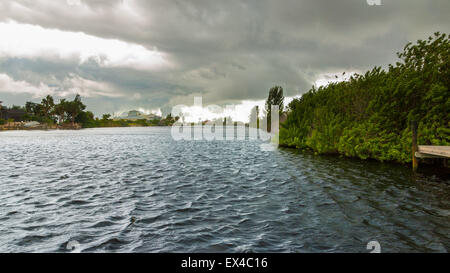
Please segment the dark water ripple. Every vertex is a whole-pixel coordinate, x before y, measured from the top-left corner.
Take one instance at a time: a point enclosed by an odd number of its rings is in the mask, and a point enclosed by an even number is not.
[[[65,252],[69,241],[78,240],[82,252],[367,252],[366,246],[369,241],[379,240],[383,252],[448,252],[450,245],[450,181],[429,174],[415,175],[402,166],[304,154],[291,150],[261,151],[259,141],[208,142],[172,141],[168,128],[132,128],[128,129],[97,129],[77,131],[19,132],[0,132],[0,252]]]

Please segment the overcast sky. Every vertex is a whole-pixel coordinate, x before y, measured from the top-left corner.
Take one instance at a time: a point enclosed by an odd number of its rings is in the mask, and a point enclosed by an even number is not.
[[[362,72],[375,66],[385,66],[396,61],[396,54],[409,41],[426,38],[436,31],[448,33],[450,26],[450,0],[381,0],[382,5],[368,5],[366,0],[283,0],[279,1],[257,0],[238,1],[226,0],[181,0],[177,1],[157,0],[0,0],[0,99],[6,104],[24,104],[26,100],[39,101],[41,97],[51,93],[58,99],[64,97],[73,98],[76,93],[81,94],[84,101],[95,114],[114,113],[133,109],[170,111],[171,107],[178,104],[192,105],[196,96],[203,96],[203,104],[232,104],[250,105],[266,98],[269,88],[275,85],[283,86],[287,97],[299,96],[315,84],[323,84],[334,75],[344,72]]]

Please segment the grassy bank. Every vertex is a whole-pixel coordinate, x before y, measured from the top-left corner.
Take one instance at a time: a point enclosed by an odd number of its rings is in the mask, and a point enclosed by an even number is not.
[[[364,159],[371,158],[381,161],[393,161],[404,163],[411,162],[411,137],[410,120],[419,121],[419,145],[450,145],[450,44],[448,35],[438,33],[426,40],[420,40],[415,44],[407,44],[402,53],[398,53],[399,61],[394,65],[390,65],[386,70],[376,67],[362,75],[354,75],[347,82],[332,83],[318,89],[313,88],[299,99],[292,101],[288,107],[288,118],[280,130],[280,145],[311,150],[319,154],[337,154]]]

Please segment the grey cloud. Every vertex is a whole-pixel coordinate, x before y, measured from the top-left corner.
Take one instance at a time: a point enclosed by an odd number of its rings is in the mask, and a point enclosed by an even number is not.
[[[383,6],[368,6],[365,0],[302,0],[270,1],[266,0],[231,1],[182,0],[178,1],[154,0],[82,1],[83,5],[79,7],[68,6],[65,1],[17,0],[0,3],[0,21],[10,20],[68,31],[78,31],[104,38],[116,39],[157,49],[167,54],[176,67],[164,72],[152,71],[140,71],[123,68],[102,68],[94,62],[82,64],[58,61],[52,63],[35,60],[4,59],[0,64],[0,72],[31,82],[43,80],[56,84],[70,73],[92,80],[107,82],[129,96],[123,99],[103,98],[89,98],[93,107],[112,109],[124,106],[152,108],[160,106],[167,108],[172,104],[181,101],[191,102],[193,93],[203,95],[205,103],[223,104],[248,99],[256,100],[265,98],[270,87],[275,84],[282,84],[290,97],[308,90],[318,75],[332,72],[363,71],[377,65],[384,66],[396,60],[396,52],[401,50],[407,42],[427,37],[436,31],[447,32],[450,26],[450,2],[446,0],[382,0]],[[140,99],[134,102],[130,99],[135,94],[140,94]]]

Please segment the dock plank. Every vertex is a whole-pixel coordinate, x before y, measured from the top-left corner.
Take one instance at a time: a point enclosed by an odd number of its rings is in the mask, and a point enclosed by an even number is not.
[[[437,156],[450,158],[450,146],[433,146],[419,145],[418,148],[418,152],[422,154],[428,155],[432,155]]]

